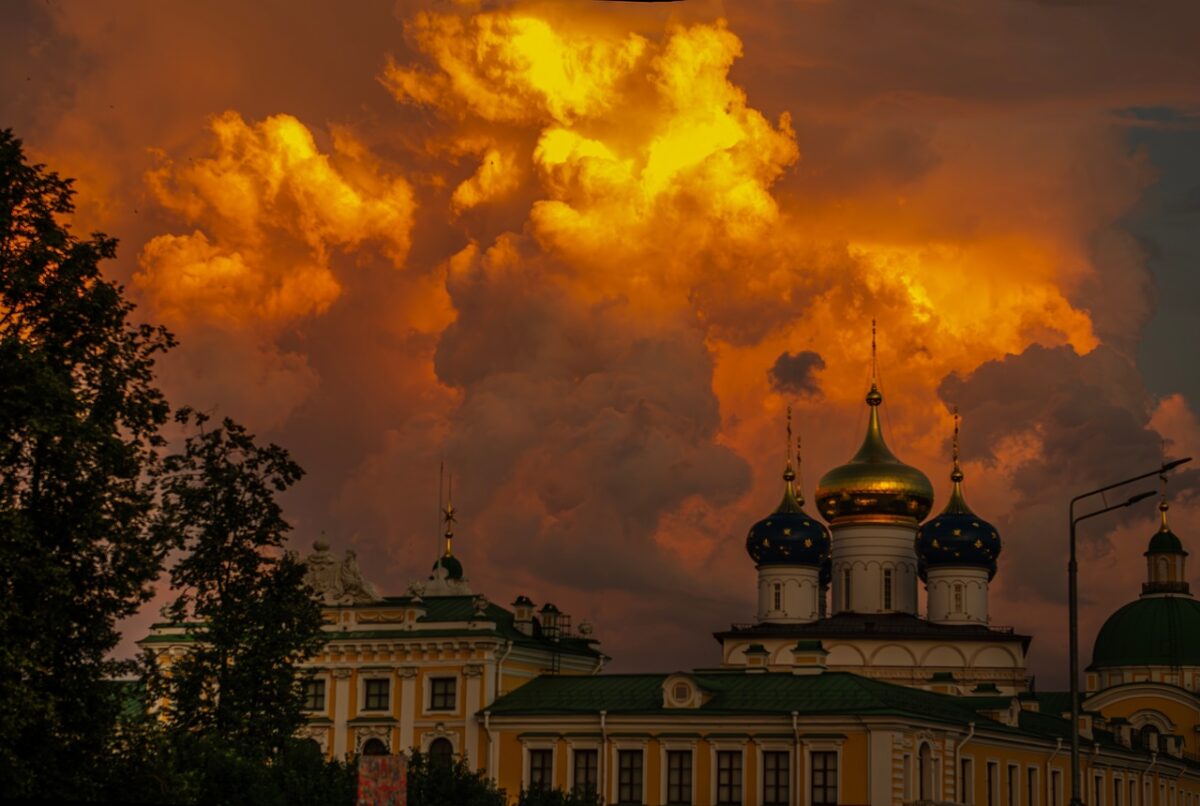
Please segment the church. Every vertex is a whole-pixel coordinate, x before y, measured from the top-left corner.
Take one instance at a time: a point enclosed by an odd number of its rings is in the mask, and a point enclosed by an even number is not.
[[[990,625],[987,588],[1001,568],[1002,540],[996,528],[967,504],[955,430],[950,499],[935,515],[933,488],[924,472],[901,461],[887,445],[879,411],[884,397],[874,380],[866,396],[867,430],[855,455],[820,477],[810,515],[792,460],[784,467],[779,505],[749,529],[744,546],[757,571],[757,620],[715,632],[720,649],[711,668],[643,674],[605,674],[606,658],[588,625],[523,595],[504,608],[472,589],[453,550],[454,509],[447,505],[445,543],[428,579],[400,595],[382,596],[361,576],[352,551],[339,560],[322,541],[306,559],[309,583],[325,603],[327,645],[310,663],[307,735],[333,757],[420,750],[438,758],[458,756],[495,779],[513,802],[520,790],[538,787],[593,790],[608,804],[659,806],[827,806],[834,804],[952,803],[997,806],[1064,806],[1073,799],[1069,761],[1072,729],[1080,735],[1082,783],[1079,799],[1090,806],[1200,806],[1200,608],[1186,583],[1184,542],[1169,529],[1167,496],[1145,552],[1147,579],[1138,597],[1112,614],[1096,638],[1078,725],[1071,726],[1068,694],[1034,691],[1025,668],[1032,637]],[[181,626],[157,623],[141,645],[169,655],[188,651]],[[926,590],[925,612],[919,610],[920,585]]]

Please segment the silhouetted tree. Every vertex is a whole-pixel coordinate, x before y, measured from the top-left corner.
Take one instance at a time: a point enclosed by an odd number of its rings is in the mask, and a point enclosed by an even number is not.
[[[161,566],[165,545],[148,526],[154,498],[152,476],[161,442],[158,433],[170,410],[153,381],[154,358],[174,343],[165,329],[129,323],[133,305],[122,297],[122,288],[101,276],[100,263],[115,256],[116,241],[99,233],[78,240],[61,220],[72,212],[72,184],[42,166],[27,163],[20,140],[0,130],[0,797],[32,795],[78,797],[93,790],[104,771],[121,702],[119,691],[105,682],[119,667],[107,657],[120,638],[114,624],[149,598],[149,584]]]
[[[172,619],[185,624],[193,643],[189,653],[172,661],[165,675],[152,660],[147,665],[152,696],[166,698],[165,716],[169,725],[180,732],[220,738],[223,748],[252,763],[272,760],[303,722],[303,678],[299,665],[317,652],[322,644],[322,610],[303,581],[304,567],[295,557],[280,550],[289,527],[275,498],[303,476],[301,469],[279,445],[259,446],[245,428],[226,418],[220,427],[208,429],[208,416],[183,408],[175,419],[197,431],[186,438],[183,451],[164,460],[161,510],[155,530],[177,544],[182,554],[171,570],[171,582],[178,595],[170,609]]]

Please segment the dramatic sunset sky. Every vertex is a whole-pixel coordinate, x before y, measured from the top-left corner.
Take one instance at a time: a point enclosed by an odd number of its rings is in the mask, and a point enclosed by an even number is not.
[[[20,2],[0,7],[0,126],[12,127],[35,158],[78,180],[77,231],[103,230],[122,239],[119,259],[106,267],[136,301],[140,318],[169,325],[183,344],[160,365],[169,399],[231,416],[290,449],[309,474],[285,502],[302,550],[324,531],[338,551],[351,547],[382,592],[401,594],[435,559],[438,460],[454,471],[460,556],[476,589],[505,604],[521,593],[593,622],[615,670],[665,670],[717,663],[711,631],[753,618],[754,570],[743,548],[746,529],[779,501],[787,404],[804,439],[803,491],[856,450],[865,424],[871,318],[877,318],[886,433],[893,450],[932,478],[942,507],[948,486],[951,406],[961,409],[968,501],[1000,529],[1004,546],[992,592],[993,622],[1034,634],[1031,666],[1042,688],[1064,685],[1066,504],[1073,494],[1157,465],[1163,453],[1200,455],[1200,53],[1196,2],[701,0],[661,4],[605,2]],[[1084,660],[1101,620],[1138,592],[1156,514],[1150,501],[1118,518],[1088,523],[1082,550]],[[1193,552],[1192,583],[1200,582],[1200,470],[1173,478],[1171,522]],[[126,652],[153,609],[128,627]]]

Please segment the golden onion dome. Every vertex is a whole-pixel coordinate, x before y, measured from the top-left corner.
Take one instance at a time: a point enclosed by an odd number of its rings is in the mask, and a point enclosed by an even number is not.
[[[874,381],[866,398],[870,411],[867,431],[862,445],[850,461],[827,472],[820,480],[816,493],[818,510],[829,523],[874,521],[897,522],[916,525],[929,514],[933,503],[933,488],[927,476],[919,470],[902,462],[888,449],[882,433],[878,410],[883,398]]]

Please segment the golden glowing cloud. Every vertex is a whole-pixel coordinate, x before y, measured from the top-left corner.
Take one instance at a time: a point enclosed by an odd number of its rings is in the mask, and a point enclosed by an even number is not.
[[[250,125],[232,110],[212,120],[212,155],[180,166],[166,159],[146,177],[156,200],[196,230],[186,235],[164,234],[151,239],[143,249],[135,282],[163,314],[178,323],[196,319],[234,323],[256,320],[282,322],[322,312],[339,296],[341,287],[330,264],[333,253],[355,251],[373,243],[392,264],[401,266],[409,250],[414,200],[405,180],[386,175],[359,143],[346,132],[334,130],[332,154],[321,153],[310,130],[291,115],[277,115]]]

